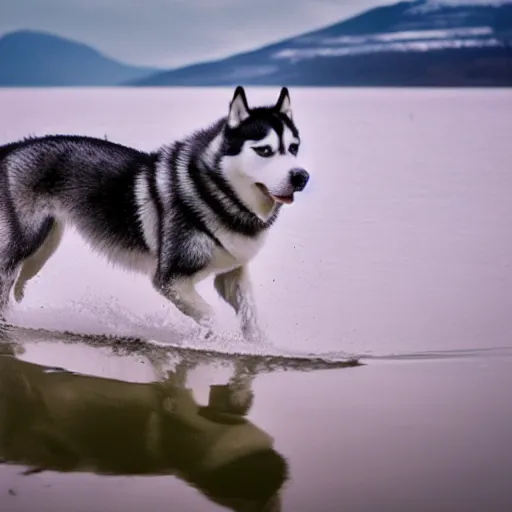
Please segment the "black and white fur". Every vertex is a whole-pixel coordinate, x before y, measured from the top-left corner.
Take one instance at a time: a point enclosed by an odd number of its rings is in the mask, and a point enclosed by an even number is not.
[[[58,135],[27,139],[0,147],[0,316],[6,312],[12,287],[17,301],[22,299],[27,281],[37,274],[59,245],[65,224],[73,225],[88,243],[114,263],[149,275],[156,289],[180,310],[211,332],[213,318],[212,309],[196,291],[195,284],[213,274],[215,289],[239,315],[243,334],[251,340],[260,335],[251,291],[248,264],[261,249],[283,203],[291,203],[294,192],[304,189],[309,174],[298,165],[299,133],[293,121],[289,93],[283,87],[276,105],[269,107],[249,108],[243,87],[237,87],[229,107],[228,115],[209,127],[149,154],[108,141],[89,137]]]

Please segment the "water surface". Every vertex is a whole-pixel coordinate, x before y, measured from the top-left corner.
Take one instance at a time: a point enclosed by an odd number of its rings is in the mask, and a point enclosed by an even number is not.
[[[232,313],[214,296],[210,281],[200,285],[201,292],[217,308],[225,333],[211,346],[196,340],[195,328],[153,291],[148,280],[110,267],[71,232],[40,275],[28,285],[24,303],[14,306],[7,319],[24,329],[3,329],[0,368],[0,491],[3,511],[154,511],[265,510],[320,511],[511,511],[512,438],[511,367],[512,245],[510,241],[512,96],[509,91],[341,90],[292,89],[293,113],[301,129],[303,153],[312,176],[310,187],[283,214],[253,269],[256,297],[269,339],[265,350],[241,345]],[[226,114],[231,89],[164,90],[55,90],[0,90],[0,142],[7,142],[30,134],[77,133],[98,136],[150,150]],[[52,330],[126,336],[121,342],[103,338],[51,334]],[[249,89],[249,102],[274,101],[273,89]],[[339,364],[350,357],[361,358],[361,366]],[[158,340],[161,346],[148,348],[146,338]],[[313,361],[282,356],[313,355]]]

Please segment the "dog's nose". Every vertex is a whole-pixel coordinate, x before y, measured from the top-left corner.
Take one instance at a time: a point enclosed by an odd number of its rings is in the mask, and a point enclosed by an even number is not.
[[[305,187],[309,180],[309,173],[305,170],[301,168],[295,168],[290,171],[290,181],[294,191],[302,191]]]

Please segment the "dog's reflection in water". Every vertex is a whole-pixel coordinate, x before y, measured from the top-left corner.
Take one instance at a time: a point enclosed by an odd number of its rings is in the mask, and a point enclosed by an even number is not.
[[[274,450],[272,437],[247,420],[246,415],[252,404],[251,377],[239,369],[226,385],[211,386],[208,405],[200,406],[186,385],[188,365],[182,364],[163,382],[133,383],[72,373],[23,361],[9,355],[0,355],[0,458],[3,462],[27,465],[31,470],[81,471],[120,475],[170,474],[188,482],[214,502],[237,511],[277,511],[281,509],[280,493],[287,476],[287,465],[283,457]]]

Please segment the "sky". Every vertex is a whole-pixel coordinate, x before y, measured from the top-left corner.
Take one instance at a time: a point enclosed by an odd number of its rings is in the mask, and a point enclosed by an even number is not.
[[[376,6],[395,2],[395,0],[41,0],[0,0],[0,35],[20,29],[40,30],[76,40],[92,46],[109,56],[127,63],[168,68],[195,62],[228,56],[234,53],[250,50],[278,40],[331,24]]]

